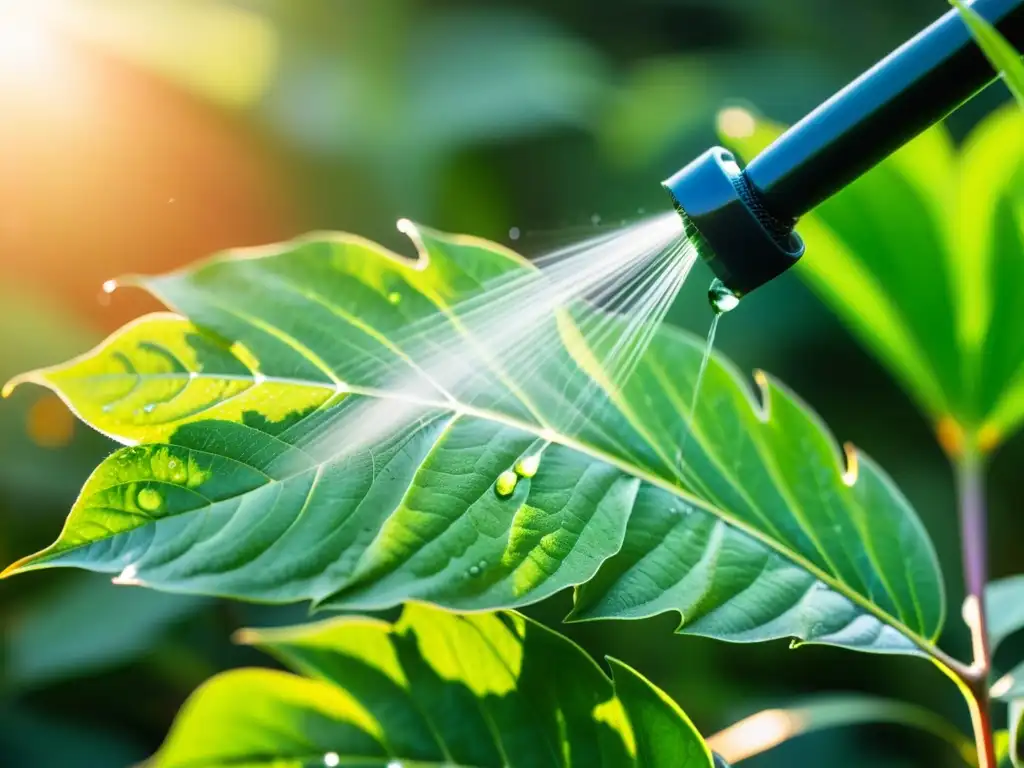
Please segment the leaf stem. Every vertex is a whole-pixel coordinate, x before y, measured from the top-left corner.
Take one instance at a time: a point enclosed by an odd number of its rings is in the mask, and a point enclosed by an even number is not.
[[[956,463],[960,522],[966,597],[963,608],[963,618],[970,631],[973,650],[973,662],[968,669],[958,671],[971,713],[980,768],[996,768],[988,682],[991,665],[991,653],[984,596],[988,578],[988,555],[987,517],[984,490],[984,461],[975,444],[971,440]]]

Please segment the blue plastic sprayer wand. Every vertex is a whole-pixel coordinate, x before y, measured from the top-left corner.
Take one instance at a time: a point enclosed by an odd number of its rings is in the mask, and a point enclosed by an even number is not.
[[[732,154],[721,147],[712,148],[664,182],[692,233],[700,234],[702,256],[727,288],[741,297],[792,267],[803,254],[804,244],[793,229],[799,218],[850,183],[921,132],[943,118],[995,79],[995,72],[975,42],[958,11],[952,10],[802,119],[741,170]],[[1024,45],[1024,0],[974,0],[969,7],[1001,32],[1017,49]]]

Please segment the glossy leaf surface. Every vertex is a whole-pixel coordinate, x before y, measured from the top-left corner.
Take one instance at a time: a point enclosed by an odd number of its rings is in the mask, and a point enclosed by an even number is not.
[[[217,258],[188,271],[141,281],[190,320],[170,314],[144,317],[78,360],[25,377],[55,389],[89,424],[130,445],[104,461],[87,483],[55,545],[12,566],[8,573],[61,564],[120,574],[119,580],[164,589],[274,602],[310,601],[332,608],[379,608],[414,598],[461,610],[510,608],[577,586],[575,619],[636,618],[675,610],[683,616],[682,631],[740,642],[786,637],[880,652],[928,652],[943,622],[942,580],[928,536],[907,502],[876,464],[849,447],[845,461],[823,423],[781,384],[759,373],[760,403],[727,360],[712,357],[688,438],[689,410],[703,348],[695,337],[663,327],[623,387],[614,387],[599,362],[621,326],[610,316],[599,339],[580,333],[577,307],[545,316],[536,331],[544,354],[531,337],[505,358],[494,357],[486,324],[514,322],[503,315],[479,325],[474,302],[492,305],[495,282],[532,279],[537,273],[516,255],[492,243],[415,230],[421,258],[412,264],[354,236],[317,237]]]
[[[630,668],[613,660],[611,679],[576,645],[540,625],[513,613],[460,616],[418,605],[408,605],[394,626],[378,620],[349,617],[290,629],[245,632],[242,639],[265,648],[303,676],[269,670],[245,669],[224,673],[208,682],[185,704],[164,745],[152,761],[153,768],[181,768],[231,766],[392,766],[485,768],[583,765],[689,768],[711,768],[712,757],[697,731],[673,701]]]

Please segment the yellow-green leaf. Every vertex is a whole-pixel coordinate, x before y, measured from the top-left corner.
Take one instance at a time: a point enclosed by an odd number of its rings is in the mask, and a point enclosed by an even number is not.
[[[799,221],[797,227],[808,249],[794,270],[832,307],[855,335],[885,363],[931,421],[946,452],[957,456],[967,439],[990,451],[1018,428],[1024,416],[1024,340],[1017,330],[1024,325],[1024,302],[1020,301],[1020,286],[1024,284],[1024,112],[1008,108],[989,117],[957,152],[943,126],[931,128]],[[736,123],[722,120],[723,138],[749,161],[784,130],[767,121]]]
[[[351,617],[288,629],[244,631],[242,639],[266,649],[303,676],[258,669],[234,670],[212,679],[184,705],[166,741],[150,764],[155,768],[218,768],[237,765],[299,768],[309,765],[429,768],[449,766],[512,768],[571,765],[634,768],[712,768],[711,754],[691,722],[667,696],[626,665],[612,661],[613,679],[609,679],[578,645],[514,612],[461,616],[410,604],[396,624]]]
[[[949,0],[957,8],[968,26],[996,70],[1002,74],[1008,86],[1020,105],[1024,108],[1024,60],[1020,51],[1016,50],[992,25],[971,7],[958,0]]]

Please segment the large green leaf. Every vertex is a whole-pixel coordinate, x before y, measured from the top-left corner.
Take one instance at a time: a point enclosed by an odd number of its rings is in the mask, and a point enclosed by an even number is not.
[[[611,659],[611,679],[573,642],[515,613],[458,616],[411,603],[394,626],[378,620],[348,617],[289,629],[244,632],[243,639],[267,649],[304,677],[269,670],[247,669],[224,673],[208,682],[184,705],[165,743],[150,764],[155,768],[215,768],[219,766],[357,766],[460,767],[613,766],[712,768],[712,755],[694,727],[674,702],[628,666]]]
[[[966,5],[960,0],[949,0],[958,9],[966,23],[996,70],[1002,74],[1008,86],[1020,105],[1024,108],[1024,60],[1021,53],[1014,48],[997,30],[972,8]]]
[[[890,369],[934,423],[944,448],[953,456],[962,449],[965,436],[987,450],[996,446],[1019,426],[1024,414],[1024,307],[1019,298],[1024,276],[1024,112],[1009,108],[988,118],[972,135],[958,154],[944,128],[933,127],[799,221],[797,228],[806,241],[807,253],[794,269]],[[720,123],[725,140],[749,160],[778,136],[783,127],[732,112]]]
[[[219,257],[191,270],[139,282],[192,320],[161,314],[140,319],[79,360],[25,377],[53,388],[91,425],[130,445],[109,457],[89,479],[56,543],[7,569],[9,574],[48,566],[77,566],[157,588],[275,602],[310,600],[330,607],[377,608],[416,598],[461,610],[513,608],[579,584],[574,615],[578,619],[637,618],[675,610],[682,615],[681,630],[738,642],[790,637],[880,652],[931,652],[944,616],[942,581],[927,533],[905,499],[873,462],[848,447],[846,464],[821,421],[780,384],[759,374],[762,404],[756,404],[740,374],[720,356],[710,360],[681,471],[677,455],[704,346],[694,337],[666,328],[656,335],[625,387],[613,387],[599,361],[606,352],[564,312],[544,314],[534,335],[500,361],[491,352],[493,339],[470,323],[466,307],[486,283],[533,278],[537,273],[516,255],[494,244],[424,230],[414,233],[422,253],[415,264],[355,237],[325,236]],[[621,321],[608,316],[603,338],[615,340]],[[501,291],[485,296],[489,310]],[[515,321],[499,312],[498,325]]]

